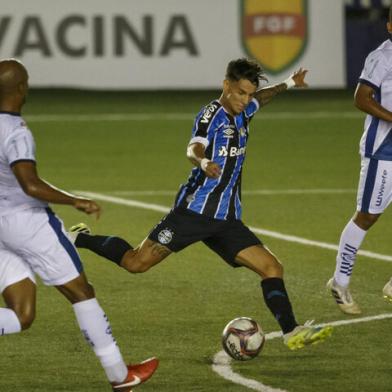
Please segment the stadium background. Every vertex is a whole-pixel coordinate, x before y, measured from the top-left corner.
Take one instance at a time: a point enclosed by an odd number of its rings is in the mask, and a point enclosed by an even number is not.
[[[0,17],[0,57],[18,56],[29,68],[32,88],[24,114],[36,138],[40,174],[53,184],[71,190],[92,194],[101,201],[105,212],[98,223],[64,207],[55,207],[68,226],[83,219],[97,232],[116,233],[137,244],[171,204],[179,183],[185,180],[190,168],[184,154],[194,115],[204,104],[217,97],[225,66],[229,59],[252,54],[243,32],[245,11],[258,7],[271,16],[277,11],[274,7],[287,7],[306,28],[290,33],[291,21],[259,19],[262,43],[272,56],[264,59],[262,50],[253,52],[262,64],[266,62],[270,82],[280,81],[300,66],[309,67],[309,91],[290,91],[266,107],[253,123],[244,176],[244,219],[284,262],[289,290],[300,322],[313,317],[319,322],[348,322],[337,327],[331,342],[297,353],[288,352],[278,339],[268,341],[261,357],[248,363],[232,363],[235,374],[249,380],[240,385],[238,376],[229,382],[212,370],[214,355],[220,351],[220,333],[227,321],[237,316],[254,316],[268,333],[278,328],[263,304],[257,278],[247,271],[232,271],[213,254],[198,244],[172,257],[146,274],[134,277],[83,251],[87,273],[111,320],[113,328],[125,356],[136,361],[155,354],[163,361],[157,375],[140,390],[151,391],[269,391],[390,391],[390,306],[381,300],[381,288],[390,275],[390,212],[386,213],[366,239],[363,248],[378,253],[358,258],[352,286],[368,320],[343,317],[323,289],[334,268],[334,251],[321,244],[336,245],[341,230],[354,209],[359,163],[357,152],[364,116],[352,106],[352,93],[367,53],[387,38],[385,26],[389,1],[373,0],[244,1],[136,0],[65,2],[42,0],[27,3],[17,0],[2,5]],[[70,307],[52,289],[39,285],[37,319],[32,329],[21,335],[1,338],[0,391],[105,391],[105,379],[101,369],[78,332]],[[286,54],[287,36],[296,41],[296,51]],[[285,28],[282,40],[273,40]],[[277,52],[282,57],[270,62]],[[300,242],[290,236],[308,240]]]

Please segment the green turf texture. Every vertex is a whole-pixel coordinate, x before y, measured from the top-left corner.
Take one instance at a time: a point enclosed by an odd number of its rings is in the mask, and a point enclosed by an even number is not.
[[[251,390],[224,380],[211,370],[213,355],[221,350],[220,335],[227,322],[235,317],[246,316],[255,318],[267,333],[279,329],[263,302],[258,277],[246,269],[232,269],[200,243],[168,258],[145,274],[132,275],[86,251],[81,252],[87,274],[112,324],[113,332],[126,359],[134,363],[156,354],[162,362],[156,374],[140,391],[179,392],[196,391],[243,392]],[[120,191],[161,190],[175,191],[186,180],[191,166],[186,160],[185,151],[192,127],[192,118],[181,120],[156,119],[144,121],[35,121],[34,115],[51,114],[87,114],[118,113],[197,113],[201,106],[218,96],[217,92],[98,93],[98,92],[68,91],[31,91],[24,113],[36,138],[39,174],[51,183],[69,190],[76,189],[108,194]],[[363,129],[363,117],[338,117],[340,112],[358,113],[352,104],[352,92],[288,92],[263,109],[269,116],[264,120],[262,110],[252,124],[243,176],[243,190],[273,189],[356,188],[359,174],[358,142]],[[233,369],[242,376],[291,392],[391,391],[391,320],[337,327],[327,343],[291,353],[279,339],[268,341],[259,357],[247,363],[233,363]],[[58,392],[94,392],[110,390],[100,365],[80,334],[71,307],[56,290],[39,284],[37,318],[31,329],[21,334],[2,337],[0,344],[0,391]],[[340,194],[243,196],[244,221],[248,225],[325,242],[337,243],[341,231],[355,210],[355,193]],[[298,320],[315,319],[318,323],[351,318],[340,313],[325,289],[325,283],[333,273],[335,252],[265,237],[263,240],[284,264],[286,283]],[[137,246],[161,217],[161,213],[102,202],[104,213],[98,222],[68,207],[53,206],[67,226],[84,220],[95,232],[121,235]],[[391,263],[359,257],[353,274],[352,290],[366,316],[392,312],[392,305],[382,301],[381,289],[391,274]],[[392,255],[390,226],[391,212],[387,211],[366,238],[362,249]],[[123,196],[150,203],[172,206],[173,196]],[[331,112],[334,116],[315,119],[306,115],[315,111]],[[279,112],[302,112],[298,119],[279,118]]]

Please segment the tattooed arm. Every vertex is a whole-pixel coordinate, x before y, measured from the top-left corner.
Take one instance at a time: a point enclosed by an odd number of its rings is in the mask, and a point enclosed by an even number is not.
[[[285,81],[279,84],[263,88],[256,92],[255,97],[258,101],[261,107],[268,104],[275,96],[285,91],[291,87],[295,87],[300,88],[307,87],[307,83],[304,81],[307,71],[301,68],[297,71],[289,78]]]

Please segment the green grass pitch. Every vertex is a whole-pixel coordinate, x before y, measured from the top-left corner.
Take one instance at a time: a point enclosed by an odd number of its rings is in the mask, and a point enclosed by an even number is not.
[[[254,317],[268,333],[279,328],[264,304],[257,276],[246,269],[232,269],[202,244],[196,244],[169,258],[145,274],[132,275],[86,251],[81,252],[87,275],[94,286],[99,300],[110,318],[114,334],[126,359],[135,362],[154,355],[160,358],[161,364],[156,374],[140,391],[179,392],[244,392],[250,389],[225,380],[212,371],[212,358],[221,349],[220,335],[227,321],[239,316]],[[219,95],[213,92],[104,93],[67,91],[32,91],[24,114],[36,138],[38,166],[41,176],[63,189],[89,191],[168,206],[172,204],[174,196],[169,194],[129,195],[129,191],[176,191],[180,183],[186,180],[191,166],[186,160],[185,149],[190,136],[193,118],[201,106]],[[352,106],[351,92],[288,92],[262,110],[252,124],[243,176],[243,190],[344,189],[345,193],[312,193],[256,195],[243,195],[244,220],[247,225],[314,240],[337,244],[342,229],[354,211],[359,168],[358,144],[362,131],[364,117]],[[241,376],[290,392],[391,391],[391,319],[336,327],[332,338],[327,343],[291,353],[279,339],[268,341],[259,357],[247,363],[232,363],[233,370]],[[54,289],[39,284],[37,318],[31,329],[21,334],[2,337],[0,343],[0,391],[59,392],[94,392],[110,390],[100,365],[80,334],[70,304]],[[334,269],[335,251],[264,237],[264,241],[284,264],[286,282],[298,320],[302,322],[311,319],[321,322],[351,319],[339,312],[324,286]],[[98,222],[67,207],[52,206],[68,226],[83,220],[96,232],[116,234],[125,237],[136,246],[161,217],[161,213],[102,201],[104,213]],[[352,290],[367,317],[392,312],[392,305],[382,301],[381,289],[391,274],[391,266],[388,262],[359,257],[353,274]],[[389,209],[367,236],[362,249],[384,254],[392,254]]]

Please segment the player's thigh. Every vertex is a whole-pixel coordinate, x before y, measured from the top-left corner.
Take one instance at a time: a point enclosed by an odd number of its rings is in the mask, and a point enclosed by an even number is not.
[[[237,254],[236,259],[237,263],[250,269],[258,274],[263,278],[268,278],[277,277],[281,278],[283,275],[283,268],[281,264],[277,258],[273,254],[269,249],[262,245],[254,245],[242,250]]]
[[[19,256],[5,249],[0,248],[0,292],[3,293],[6,288],[18,282],[28,278],[32,283],[35,287],[35,281],[34,274],[28,264]]]
[[[382,214],[391,202],[392,200],[392,161],[385,161],[366,158],[362,158],[361,163],[361,169],[357,195],[357,210],[366,214],[377,215]]]
[[[1,231],[3,244],[8,249],[21,256],[30,266],[34,272],[40,276],[44,284],[56,286],[64,284],[78,277],[83,270],[81,260],[75,247],[68,237],[62,221],[49,209],[36,208],[15,213],[12,218],[8,218],[8,224],[2,224]]]
[[[241,251],[254,246],[262,245],[261,240],[246,226],[239,220],[227,222],[222,222],[219,227],[219,230],[211,236],[202,241],[232,267],[237,267],[244,266],[237,261],[237,256]]]

